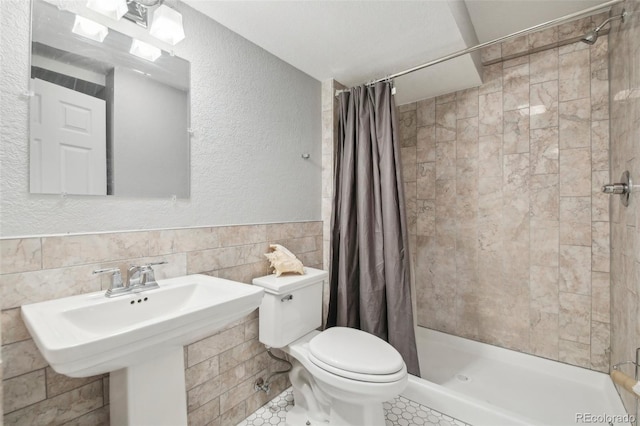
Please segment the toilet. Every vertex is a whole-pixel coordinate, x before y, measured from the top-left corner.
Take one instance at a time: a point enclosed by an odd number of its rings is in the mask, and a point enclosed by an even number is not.
[[[291,426],[328,424],[334,426],[385,426],[385,421],[382,403],[392,399],[404,390],[408,382],[406,365],[398,351],[385,341],[371,334],[355,329],[343,327],[333,327],[321,332],[316,329],[321,326],[323,285],[329,279],[326,271],[305,267],[305,275],[283,275],[277,278],[275,274],[253,279],[253,284],[264,288],[265,294],[259,309],[259,341],[269,347],[278,348],[289,354],[293,365],[289,375],[294,395],[294,407],[287,413],[286,424]]]

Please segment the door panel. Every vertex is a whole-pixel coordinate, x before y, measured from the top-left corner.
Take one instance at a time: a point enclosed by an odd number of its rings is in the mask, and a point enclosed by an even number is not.
[[[32,87],[36,95],[32,96],[30,174],[31,193],[58,193],[93,195],[106,195],[106,102],[102,100],[38,79],[32,79]]]

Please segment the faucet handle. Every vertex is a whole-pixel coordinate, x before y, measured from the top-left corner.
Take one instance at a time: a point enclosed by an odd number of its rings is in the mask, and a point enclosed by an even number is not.
[[[161,261],[157,262],[151,262],[140,266],[143,268],[149,268],[153,266],[166,264],[169,262],[167,261]]]
[[[108,273],[112,273],[110,287],[107,291],[105,295],[109,298],[112,293],[121,291],[125,288],[124,285],[121,273],[119,268],[106,268],[104,269],[97,269],[92,272],[93,275],[100,274]]]
[[[100,274],[108,273],[112,273],[112,287],[122,287],[123,285],[122,277],[120,269],[116,267],[117,268],[111,268],[97,269],[92,272],[93,275]]]
[[[159,262],[152,262],[142,265],[133,265],[129,267],[127,274],[127,286],[131,288],[150,287],[155,287],[158,285],[155,281],[154,273],[152,266],[169,263],[166,261]]]
[[[153,262],[140,266],[141,284],[147,288],[154,288],[159,286],[155,278],[154,270],[153,270],[152,266],[166,264],[169,262],[165,261],[161,261],[159,262]]]
[[[113,272],[113,273],[118,272],[120,272],[120,269],[116,267],[112,268],[109,268],[97,269],[92,272],[92,274],[99,274]]]

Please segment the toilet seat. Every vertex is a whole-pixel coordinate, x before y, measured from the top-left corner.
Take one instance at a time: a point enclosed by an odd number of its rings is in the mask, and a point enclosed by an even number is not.
[[[391,374],[383,374],[379,375],[358,373],[339,369],[322,362],[311,354],[309,354],[308,359],[317,367],[330,373],[340,377],[361,382],[376,383],[390,383],[400,381],[407,373],[405,368]]]
[[[308,357],[311,362],[318,367],[333,374],[346,378],[363,382],[382,383],[394,382],[402,379],[406,374],[406,368],[400,353],[388,343],[373,335],[357,329],[342,327],[334,327],[328,329],[312,338],[309,342],[309,350]]]

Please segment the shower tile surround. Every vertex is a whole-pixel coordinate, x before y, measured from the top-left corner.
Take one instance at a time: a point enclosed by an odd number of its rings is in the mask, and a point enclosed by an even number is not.
[[[611,180],[617,182],[623,171],[628,170],[636,186],[640,179],[640,2],[634,0],[615,7],[615,14],[619,14],[623,6],[629,14],[624,23],[617,21],[613,24],[610,34],[611,130]],[[640,193],[636,191],[632,196],[628,207],[623,207],[615,196],[611,201],[611,359],[612,364],[635,359],[635,349],[640,347],[640,198]],[[630,414],[640,415],[639,401],[622,389],[620,393],[627,410]],[[633,368],[626,366],[621,370],[633,377]]]
[[[576,43],[484,67],[484,85],[397,107],[402,147],[405,186],[416,280],[418,325],[600,371],[609,370],[610,311],[609,300],[609,198],[598,190],[609,179],[608,46],[605,36],[593,46]],[[489,48],[482,53],[485,62],[582,34],[607,18],[604,14],[562,25]]]
[[[267,273],[268,264],[263,254],[267,252],[269,243],[283,244],[298,255],[306,266],[322,267],[322,222],[297,222],[276,224],[155,230],[148,231],[7,239],[0,239],[2,331],[4,425],[32,424],[109,425],[108,375],[74,379],[55,373],[42,357],[21,320],[19,305],[106,289],[109,285],[109,277],[91,275],[92,270],[105,267],[119,267],[123,271],[128,265],[163,260],[170,263],[155,268],[158,279],[196,273],[202,273],[247,283],[253,278]],[[189,425],[235,425],[289,385],[285,375],[276,379],[269,394],[254,391],[253,384],[258,377],[264,377],[283,366],[268,357],[264,347],[258,340],[258,320],[256,311],[213,335],[185,347],[185,368]]]

